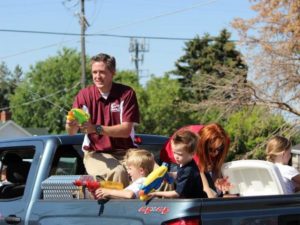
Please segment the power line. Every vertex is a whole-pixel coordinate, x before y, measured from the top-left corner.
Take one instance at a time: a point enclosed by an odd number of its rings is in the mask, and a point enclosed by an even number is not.
[[[128,35],[124,35],[104,34],[87,34],[86,32],[85,36],[101,36],[117,38],[136,39],[147,39],[177,41],[190,41],[196,39],[194,38],[188,38],[172,37],[168,37],[148,36]],[[38,31],[24,30],[4,29],[0,29],[0,32],[4,32],[23,33],[37,34],[50,35],[57,35],[76,36],[81,36],[81,34],[77,33],[56,32]],[[0,57],[0,60],[28,53],[33,51],[37,51],[43,49],[53,47],[58,45],[62,43],[55,43],[49,45],[43,46],[39,48],[30,49],[28,50],[13,54]],[[74,41],[75,40],[65,40],[67,41],[63,41],[63,43]],[[237,42],[237,40],[228,40],[231,42]]]
[[[143,39],[141,38],[150,39],[169,40],[186,41],[193,40],[193,38],[189,38],[173,37],[166,37],[152,36],[148,36],[128,35],[117,35],[113,34],[97,33],[86,33],[85,36],[103,36],[107,37],[126,38],[138,38]],[[81,34],[80,33],[76,33],[56,32],[40,31],[26,30],[6,29],[0,29],[0,32],[4,32],[23,33],[37,34],[50,35],[56,35],[75,36],[81,36]]]
[[[167,12],[157,15],[146,18],[139,20],[131,22],[127,24],[121,25],[108,29],[107,30],[109,31],[118,29],[123,28],[125,27],[134,25],[146,22],[160,18],[176,14],[184,12],[197,8],[201,6],[210,4],[217,1],[218,0],[210,0],[206,2],[201,2],[196,4],[189,7],[187,7],[175,10],[176,11],[171,11]]]
[[[37,51],[48,48],[56,46],[62,43],[66,43],[71,41],[70,40],[68,41],[63,41],[60,43],[56,43],[44,46],[37,48],[27,50],[17,53],[0,57],[0,61],[1,60],[8,58],[13,57],[24,54],[35,51]]]
[[[59,108],[67,112],[68,110],[64,108],[63,108],[55,103],[52,102],[48,99],[51,97],[64,92],[66,93],[75,88],[77,88],[78,85],[79,87],[80,82],[77,82],[75,85],[69,88],[65,88],[54,93],[48,94],[50,95],[42,96],[38,96],[38,98],[33,98],[33,100],[26,102],[23,103],[18,105],[19,106],[11,107],[6,107],[0,108],[0,111],[3,111],[8,110],[14,108],[20,107],[34,103],[40,101],[46,101],[54,106]],[[37,94],[33,93],[31,94],[35,94],[35,95]]]

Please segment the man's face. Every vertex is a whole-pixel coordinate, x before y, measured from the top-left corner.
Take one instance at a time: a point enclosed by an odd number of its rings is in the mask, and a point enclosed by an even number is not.
[[[94,62],[92,65],[92,74],[93,82],[96,86],[101,92],[106,93],[110,91],[114,74],[108,68],[104,62]]]

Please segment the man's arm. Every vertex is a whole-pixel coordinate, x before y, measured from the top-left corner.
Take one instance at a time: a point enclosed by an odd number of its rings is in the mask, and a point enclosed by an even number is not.
[[[102,134],[105,135],[112,137],[118,137],[125,138],[129,137],[132,130],[133,126],[134,123],[130,122],[123,122],[122,124],[110,126],[102,126]],[[86,133],[96,133],[96,128],[95,130],[96,125],[89,122],[88,122],[84,124],[83,125],[81,128],[82,131],[86,131]],[[72,131],[75,131],[75,129],[73,130],[69,129]],[[76,133],[78,130],[77,128]]]
[[[126,138],[129,137],[132,130],[133,126],[134,123],[130,122],[123,122],[122,124],[111,126],[102,126],[103,130],[103,134],[112,137],[122,137]]]

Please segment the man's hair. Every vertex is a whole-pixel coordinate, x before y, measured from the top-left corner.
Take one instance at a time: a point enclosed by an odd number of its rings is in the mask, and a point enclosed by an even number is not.
[[[116,61],[114,57],[104,53],[100,53],[96,55],[91,58],[91,65],[96,62],[101,62],[105,63],[107,67],[110,71],[110,72],[114,73],[116,70]]]
[[[185,146],[184,150],[189,153],[193,153],[197,150],[196,149],[198,142],[198,135],[191,131],[183,129],[178,131],[173,135],[172,140],[175,145],[178,144],[184,144]]]
[[[279,155],[284,151],[290,150],[292,145],[291,141],[288,139],[284,137],[280,136],[275,136],[269,140],[267,144],[266,151],[267,157],[267,161],[269,161],[274,162],[277,155]]]
[[[141,168],[145,170],[145,174],[146,176],[150,173],[151,173],[154,167],[155,162],[154,157],[152,153],[144,149],[139,149],[131,148],[133,149],[129,149],[125,157],[125,161],[127,165],[131,165],[137,167],[137,168]]]

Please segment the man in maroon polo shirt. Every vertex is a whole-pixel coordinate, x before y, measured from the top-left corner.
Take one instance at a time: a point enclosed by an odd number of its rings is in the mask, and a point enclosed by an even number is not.
[[[94,176],[99,175],[107,180],[122,182],[126,187],[129,183],[129,179],[125,168],[123,165],[123,160],[127,150],[136,147],[134,144],[134,124],[139,123],[139,108],[135,92],[131,87],[121,84],[113,82],[113,76],[115,75],[116,67],[115,58],[103,53],[94,56],[91,60],[92,74],[93,84],[79,91],[73,104],[73,108],[81,108],[90,114],[90,120],[81,125],[74,121],[66,120],[66,131],[71,135],[76,134],[80,128],[82,132],[86,133],[82,147],[84,153],[84,162],[87,173]]]

